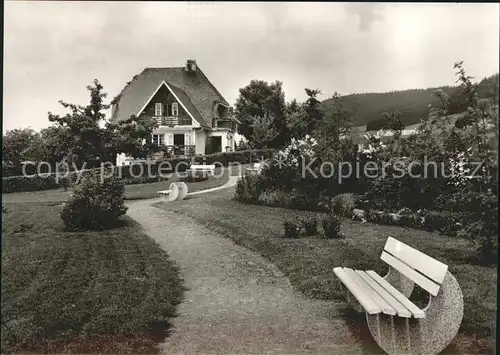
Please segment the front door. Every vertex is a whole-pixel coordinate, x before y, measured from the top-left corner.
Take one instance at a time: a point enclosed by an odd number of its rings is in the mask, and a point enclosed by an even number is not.
[[[177,155],[184,155],[184,151],[185,139],[184,134],[174,134],[173,136],[174,150],[174,154]]]

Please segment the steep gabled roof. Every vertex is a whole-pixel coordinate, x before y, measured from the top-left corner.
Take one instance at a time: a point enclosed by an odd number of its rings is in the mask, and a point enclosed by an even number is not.
[[[201,126],[212,127],[213,111],[213,105],[214,101],[219,101],[229,105],[224,98],[210,82],[198,66],[195,73],[187,73],[184,67],[173,67],[171,68],[146,68],[130,82],[126,86],[114,101],[115,107],[112,113],[111,120],[124,120],[130,118],[131,115],[137,115],[152,95],[162,83],[164,80]]]

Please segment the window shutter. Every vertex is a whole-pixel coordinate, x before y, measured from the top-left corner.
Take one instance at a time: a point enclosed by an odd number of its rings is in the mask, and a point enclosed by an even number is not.
[[[173,134],[167,134],[167,145],[173,145]]]
[[[186,134],[185,135],[185,145],[192,145],[191,140],[191,135],[192,134],[188,133]]]
[[[174,116],[178,116],[179,112],[178,107],[178,103],[176,102],[172,104],[172,115]]]
[[[163,105],[160,103],[155,103],[155,116],[162,116],[162,111]]]

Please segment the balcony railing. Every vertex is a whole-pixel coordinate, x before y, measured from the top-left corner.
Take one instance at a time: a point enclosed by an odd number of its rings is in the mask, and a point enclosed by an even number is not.
[[[170,127],[181,125],[192,125],[192,121],[191,118],[184,118],[172,116],[154,116],[153,119],[155,119],[157,122],[159,126],[172,126]]]
[[[215,128],[222,128],[233,129],[234,127],[234,122],[229,119],[216,119],[215,122]]]
[[[168,154],[175,156],[191,156],[195,155],[195,146],[193,145],[169,145],[168,144],[167,149]]]

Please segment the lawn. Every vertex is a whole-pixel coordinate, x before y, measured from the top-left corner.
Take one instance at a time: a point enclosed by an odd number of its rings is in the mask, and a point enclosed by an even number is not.
[[[71,190],[65,191],[62,189],[28,192],[19,192],[2,194],[3,201],[8,203],[49,202],[60,202],[67,201],[71,193]],[[128,185],[125,185],[125,199],[130,200],[145,199],[158,197],[157,191],[168,189],[171,182],[179,181],[183,180],[183,175],[173,175],[171,180],[152,183]],[[240,173],[240,169],[236,166],[224,170],[222,175],[219,168],[216,169],[213,176],[204,181],[194,182],[187,182],[189,192],[193,192],[220,186],[226,183],[231,175],[236,175]]]
[[[492,353],[494,329],[496,319],[496,292],[497,272],[495,268],[472,265],[467,261],[473,250],[469,241],[414,229],[357,222],[348,219],[344,220],[341,229],[342,239],[328,240],[315,238],[287,239],[283,238],[283,221],[317,215],[311,212],[242,204],[233,200],[234,190],[229,189],[212,194],[201,195],[185,201],[181,204],[157,204],[158,207],[172,210],[189,215],[225,237],[233,239],[236,243],[257,251],[277,265],[279,269],[287,275],[293,286],[309,297],[344,302],[345,298],[339,287],[339,283],[332,270],[335,266],[344,266],[362,269],[375,270],[383,275],[388,268],[378,260],[388,235],[394,237],[449,265],[451,271],[458,280],[464,295],[464,317],[459,335],[447,351],[456,354],[457,352]],[[359,327],[367,327],[363,320]]]
[[[158,245],[145,235],[140,226],[127,217],[122,218],[119,226],[109,231],[73,233],[64,232],[59,213],[62,207],[59,203],[25,203],[5,204],[7,211],[3,216],[2,235],[2,254],[1,347],[2,353],[16,352],[55,353],[157,353],[157,343],[163,341],[168,327],[168,319],[175,316],[177,304],[181,301],[183,288],[177,269]]]

